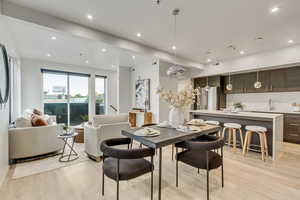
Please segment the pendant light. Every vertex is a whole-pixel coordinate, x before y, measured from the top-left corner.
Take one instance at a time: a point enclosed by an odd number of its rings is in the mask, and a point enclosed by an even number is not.
[[[257,71],[257,80],[254,84],[254,88],[258,89],[262,87],[262,84],[259,80],[259,71]]]
[[[173,64],[167,71],[167,75],[178,79],[183,78],[186,72],[186,69],[184,67],[177,65],[179,64]],[[176,45],[177,35],[177,22],[176,17],[179,15],[180,11],[180,10],[176,8],[172,12],[173,17],[174,15],[174,43],[172,47],[173,51],[174,51],[175,59],[176,61],[177,55],[177,49]]]
[[[229,72],[229,82],[226,86],[226,88],[229,92],[230,91],[234,88],[233,87],[231,83],[231,76]]]
[[[208,91],[210,87],[209,88],[209,83],[208,76],[206,82],[205,90]]]

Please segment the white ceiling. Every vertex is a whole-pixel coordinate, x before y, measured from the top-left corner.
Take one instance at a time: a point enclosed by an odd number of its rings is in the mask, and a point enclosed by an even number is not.
[[[170,12],[175,8],[180,8],[182,12],[178,19],[178,43],[177,41],[178,54],[183,57],[203,63],[209,58],[221,60],[241,56],[238,51],[242,50],[245,51],[246,55],[274,49],[286,47],[288,39],[293,39],[296,44],[300,42],[300,0],[187,0],[161,0],[160,6],[155,5],[155,0],[60,0],[6,0],[8,1],[68,20],[104,31],[160,49],[171,52],[172,41],[173,19]],[[270,14],[270,8],[277,6],[281,9],[278,13]],[[95,19],[92,21],[87,20],[86,16],[89,12]],[[237,47],[236,52],[226,47],[232,44]],[[260,36],[265,40],[258,42],[253,39]],[[141,40],[134,35],[138,32],[142,32]],[[208,50],[213,53],[210,55],[205,55]]]
[[[82,38],[63,32],[58,31],[34,24],[22,21],[14,18],[6,17],[6,23],[16,43],[17,49],[22,57],[29,58],[51,61],[57,63],[62,63],[71,64],[79,66],[86,66],[112,70],[116,70],[118,65],[127,67],[144,62],[149,62],[153,60],[153,58],[137,55],[106,44],[101,42]],[[108,51],[102,52],[103,47]],[[50,39],[54,36],[56,40]],[[47,54],[51,54],[50,58]],[[135,59],[131,58],[135,55]]]

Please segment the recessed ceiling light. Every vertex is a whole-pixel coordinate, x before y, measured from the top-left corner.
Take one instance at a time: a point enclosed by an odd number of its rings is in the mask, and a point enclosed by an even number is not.
[[[51,54],[49,53],[46,54],[47,57],[51,57]]]
[[[94,17],[90,14],[87,14],[87,18],[90,20],[93,20]]]
[[[173,50],[176,50],[177,48],[174,44],[172,47]]]
[[[243,51],[238,52],[242,55],[244,55],[246,53]]]
[[[279,7],[274,7],[270,9],[270,13],[275,13],[279,11]]]
[[[105,52],[108,50],[104,48],[100,51]]]
[[[137,37],[141,37],[142,36],[141,33],[137,33],[136,35]]]
[[[89,62],[87,59],[86,61],[85,61],[87,65]]]
[[[295,42],[292,40],[288,40],[289,45],[290,44],[293,44]]]
[[[208,57],[207,62],[211,62],[211,59],[209,58]]]
[[[51,37],[52,40],[56,40],[57,38],[54,36]]]
[[[132,58],[133,59],[137,58],[133,55]]]

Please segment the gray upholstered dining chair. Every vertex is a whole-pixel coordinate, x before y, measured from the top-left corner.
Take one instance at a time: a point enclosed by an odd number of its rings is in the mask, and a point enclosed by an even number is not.
[[[225,143],[223,137],[219,137],[210,135],[204,135],[189,141],[185,141],[177,144],[174,146],[186,149],[179,153],[178,152],[177,147],[176,150],[176,187],[178,187],[178,162],[182,162],[196,168],[201,169],[205,169],[207,173],[207,200],[209,200],[209,171],[215,169],[219,168],[221,166],[222,187],[224,187],[223,164],[223,147]],[[217,149],[221,149],[221,155],[214,151]]]
[[[131,149],[130,148],[126,149],[121,149],[112,146],[126,145],[130,145],[132,139],[126,138],[115,138],[106,140],[101,143],[101,150],[103,153],[103,161],[102,184],[102,196],[104,196],[104,177],[105,175],[110,178],[117,182],[117,200],[119,200],[119,181],[129,180],[138,177],[147,173],[151,173],[151,200],[153,199],[153,172],[154,168],[153,161],[153,157],[155,152],[154,149],[147,148]],[[151,157],[151,161],[144,159],[146,157]]]

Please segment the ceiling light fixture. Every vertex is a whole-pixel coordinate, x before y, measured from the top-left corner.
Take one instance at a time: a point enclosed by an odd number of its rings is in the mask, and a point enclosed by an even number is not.
[[[47,57],[51,57],[51,54],[49,53],[46,54]]]
[[[274,7],[272,8],[271,8],[270,12],[273,13],[275,13],[279,11],[279,7]]]
[[[52,40],[56,40],[57,38],[54,36],[51,37]]]
[[[85,61],[87,65],[89,62],[87,59],[86,61]]]
[[[186,69],[183,67],[177,64],[173,64],[172,66],[168,68],[167,72],[166,72],[168,76],[173,77],[178,79],[183,78],[186,72]],[[177,54],[177,46],[176,48],[177,40],[177,20],[176,18],[179,14],[180,10],[179,9],[175,9],[172,12],[173,17],[174,15],[174,42],[172,48],[174,50],[175,60],[176,62]]]
[[[87,18],[90,20],[93,20],[94,17],[90,14],[87,14]]]
[[[141,37],[142,36],[141,33],[137,33],[136,35],[137,37]]]
[[[211,62],[212,61],[209,57],[207,60],[207,62]]]
[[[246,53],[243,51],[238,52],[242,55],[244,55]]]
[[[231,75],[229,72],[229,80],[227,86],[226,84],[226,88],[229,92],[230,91],[233,89],[233,85],[231,83]]]
[[[257,79],[255,83],[254,84],[254,88],[258,89],[262,87],[262,82],[259,81],[259,71],[257,71]]]
[[[104,48],[100,51],[104,52],[108,51]]]
[[[134,60],[136,58],[133,54],[132,59]]]
[[[289,45],[290,44],[293,44],[295,42],[292,40],[288,40]]]

